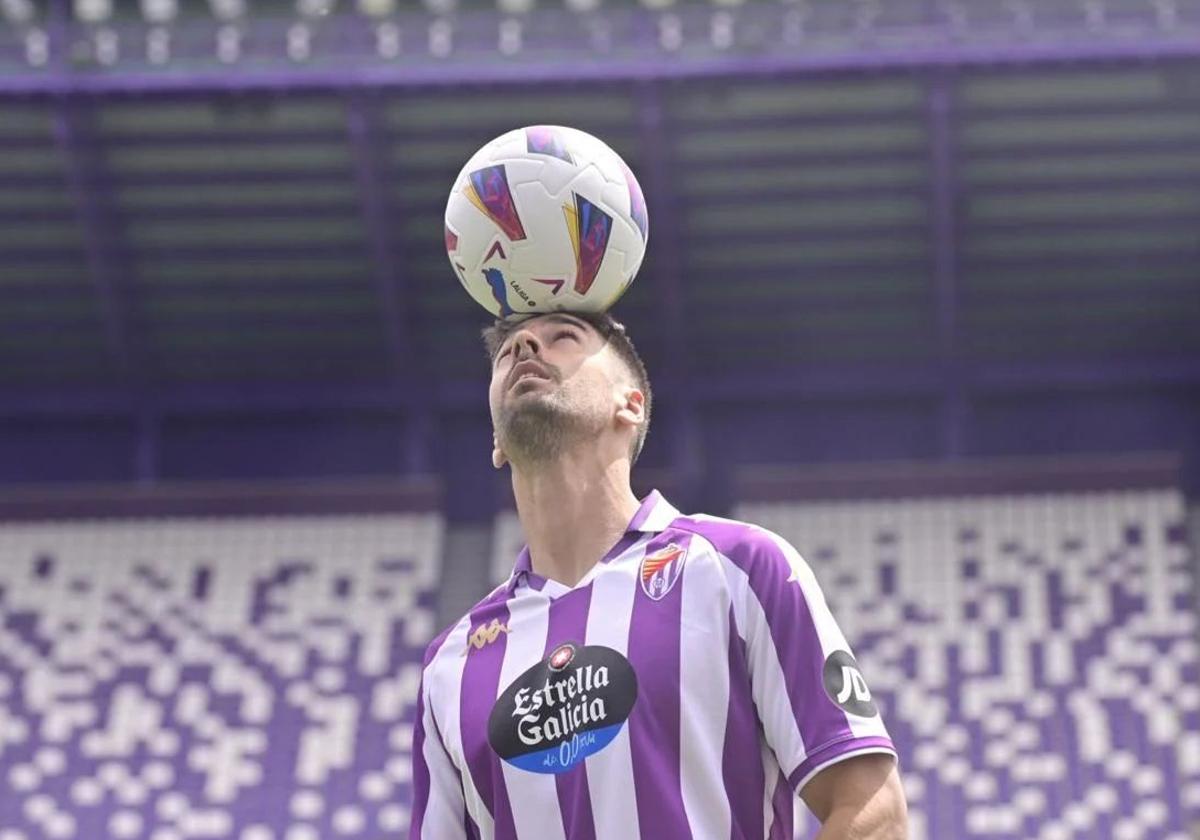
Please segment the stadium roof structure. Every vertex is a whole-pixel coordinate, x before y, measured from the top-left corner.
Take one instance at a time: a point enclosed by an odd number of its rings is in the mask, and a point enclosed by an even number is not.
[[[96,65],[97,24],[46,16],[48,61],[30,67],[28,38],[38,23],[12,24],[0,40],[0,54],[25,64],[0,82],[0,419],[113,417],[153,426],[168,415],[364,410],[405,417],[409,469],[428,468],[425,441],[445,413],[483,414],[482,311],[462,294],[443,253],[441,216],[448,187],[462,162],[485,141],[514,126],[541,122],[573,125],[606,139],[641,176],[651,215],[650,249],[639,279],[617,308],[678,415],[760,399],[922,398],[934,407],[930,456],[963,455],[964,415],[975,395],[1059,388],[1197,388],[1200,374],[1200,47],[1197,9],[1180,1],[1164,29],[1162,4],[1147,4],[1159,29],[1102,38],[946,41],[904,63],[852,39],[818,49],[716,56],[710,42],[693,54],[592,62],[574,76],[553,78],[554,56],[540,56],[498,76],[478,54],[450,60],[446,77],[431,79],[428,63],[249,67]],[[679,19],[712,21],[713,10],[766,15],[753,3],[743,7],[674,7]],[[660,49],[663,10],[629,7],[612,13],[650,20]],[[153,27],[118,10],[109,29]],[[673,445],[658,458],[687,460],[686,447]],[[1107,3],[1109,24],[1133,3]]]

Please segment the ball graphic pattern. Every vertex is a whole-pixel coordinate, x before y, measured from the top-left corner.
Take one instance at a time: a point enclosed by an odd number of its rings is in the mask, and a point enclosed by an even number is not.
[[[531,126],[504,133],[474,153],[454,182],[445,213],[445,244],[452,268],[465,290],[492,314],[503,318],[556,311],[600,312],[609,309],[628,288],[642,263],[648,237],[648,219],[643,194],[634,174],[614,150],[588,133],[562,126]]]

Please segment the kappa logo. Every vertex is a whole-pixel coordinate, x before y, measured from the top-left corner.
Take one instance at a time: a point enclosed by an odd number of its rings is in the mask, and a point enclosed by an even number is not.
[[[472,648],[481,649],[487,645],[495,642],[502,632],[506,634],[510,632],[509,628],[497,619],[493,619],[491,623],[477,627],[467,638],[467,646],[461,655],[466,656]]]
[[[672,542],[665,547],[647,555],[642,560],[639,575],[643,592],[654,601],[662,600],[670,591],[681,576],[683,565],[686,558],[687,549]]]

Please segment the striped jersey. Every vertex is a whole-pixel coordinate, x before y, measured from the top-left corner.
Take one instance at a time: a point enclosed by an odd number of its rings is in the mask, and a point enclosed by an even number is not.
[[[875,703],[811,570],[795,549],[775,534],[747,523],[705,516],[683,516],[656,491],[645,498],[621,541],[572,588],[535,574],[525,548],[509,579],[431,643],[425,656],[413,742],[414,790],[410,838],[559,840],[791,838],[794,797],[821,769],[862,753],[896,753]]]

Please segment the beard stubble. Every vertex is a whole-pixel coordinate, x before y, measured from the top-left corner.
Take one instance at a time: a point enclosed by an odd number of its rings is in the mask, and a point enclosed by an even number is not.
[[[508,395],[496,418],[496,428],[499,441],[510,461],[525,464],[545,463],[557,459],[571,443],[599,433],[601,424],[598,418],[593,418],[586,402],[575,399],[556,378],[554,388],[544,393]]]

